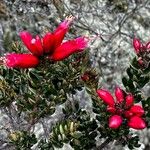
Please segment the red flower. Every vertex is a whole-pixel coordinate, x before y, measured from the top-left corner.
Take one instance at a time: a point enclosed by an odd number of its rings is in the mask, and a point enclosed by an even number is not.
[[[20,35],[21,38],[24,44],[28,49],[31,53],[37,56],[41,56],[45,53],[48,54],[50,59],[54,61],[59,61],[64,59],[70,56],[71,54],[82,51],[83,49],[87,47],[87,38],[83,37],[81,37],[62,43],[64,37],[68,30],[70,25],[74,19],[74,17],[70,16],[71,17],[67,17],[56,29],[53,33],[47,32],[41,40],[39,36],[36,36],[34,39],[32,36],[29,32],[25,31],[21,32]]]
[[[102,99],[104,103],[108,105],[107,108],[107,112],[111,113],[111,115],[109,119],[109,127],[113,129],[116,129],[120,127],[123,121],[123,119],[127,119],[128,121],[128,126],[135,129],[142,129],[146,127],[146,125],[145,121],[141,118],[144,114],[144,109],[139,105],[135,105],[133,104],[134,100],[134,98],[132,94],[126,94],[121,88],[117,87],[115,90],[116,102],[113,97],[109,92],[109,91],[102,89],[97,90],[97,92],[98,96]],[[132,123],[136,120],[139,124],[140,125],[135,125],[135,123]]]
[[[31,68],[36,67],[39,63],[39,59],[35,56],[31,54],[19,54],[14,53],[10,54],[7,54],[7,55],[3,57],[3,62],[7,67],[12,68]]]

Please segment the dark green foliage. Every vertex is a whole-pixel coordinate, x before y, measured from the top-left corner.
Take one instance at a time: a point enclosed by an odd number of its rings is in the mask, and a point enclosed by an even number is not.
[[[79,102],[75,101],[71,103],[69,102],[63,110],[65,116],[63,117],[66,119],[58,123],[54,126],[51,135],[50,133],[50,137],[49,141],[45,142],[45,145],[49,146],[49,148],[53,147],[62,148],[64,143],[68,143],[76,150],[89,150],[96,146],[95,144],[96,140],[95,139],[97,135],[97,133],[96,128],[98,127],[96,122],[94,119],[90,119],[90,116],[86,111],[79,108],[78,103]],[[40,143],[40,149],[41,147],[43,148]]]
[[[26,131],[14,131],[16,132],[12,132],[9,136],[10,141],[11,142],[9,143],[14,145],[16,150],[31,150],[31,147],[38,142],[37,141],[37,140],[34,134],[30,134]]]

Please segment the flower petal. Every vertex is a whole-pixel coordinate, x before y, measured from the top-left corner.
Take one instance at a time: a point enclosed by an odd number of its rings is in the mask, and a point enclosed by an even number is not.
[[[32,39],[33,39],[32,35],[27,31],[21,31],[23,32],[19,32],[21,33],[19,34],[21,39],[24,44],[28,49],[30,51],[31,48],[30,44]]]
[[[127,108],[132,106],[134,101],[134,96],[132,94],[128,94],[125,99],[126,100],[125,105]]]
[[[141,43],[139,39],[135,38],[133,40],[133,46],[135,50],[136,53],[138,54],[140,51],[141,47]]]
[[[120,127],[122,123],[122,117],[118,115],[114,115],[110,117],[109,120],[109,128],[116,129]]]
[[[54,61],[59,61],[64,59],[70,56],[71,54],[82,51],[85,47],[86,49],[87,43],[87,39],[84,37],[81,37],[77,38],[73,40],[68,41],[64,43],[56,49],[50,57],[50,59],[52,59]]]
[[[114,103],[114,98],[112,96],[109,92],[109,91],[102,89],[101,89],[97,90],[97,92],[98,96],[102,99],[104,103],[110,106],[114,106],[115,102]]]
[[[137,116],[133,116],[133,118],[132,116],[128,122],[128,126],[134,129],[136,129],[140,130],[146,128],[146,124],[144,120],[141,118]]]
[[[115,95],[118,103],[122,103],[124,100],[124,94],[123,90],[119,87],[116,87],[115,90]]]
[[[68,17],[56,28],[56,30],[52,33],[54,33],[55,43],[54,49],[58,47],[58,45],[59,47],[62,42],[64,38],[64,37],[68,30],[70,25],[74,19],[74,17],[72,16]]]
[[[14,53],[10,54],[7,54],[5,57],[5,62],[4,62],[7,67],[12,68],[31,68],[36,67],[39,63],[39,59],[35,56],[31,54],[19,54]]]
[[[142,106],[138,105],[133,105],[130,109],[129,111],[133,113],[134,115],[138,116],[142,116],[144,113],[144,108],[143,110]]]
[[[45,53],[52,53],[52,52],[54,49],[54,35],[52,33],[48,32],[48,34],[47,32],[43,38],[43,48]]]

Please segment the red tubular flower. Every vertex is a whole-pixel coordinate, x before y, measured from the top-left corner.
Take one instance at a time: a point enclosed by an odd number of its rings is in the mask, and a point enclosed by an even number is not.
[[[141,47],[141,43],[139,39],[134,38],[133,41],[133,46],[137,54],[140,52]]]
[[[59,45],[60,47],[60,45],[62,42],[66,33],[68,30],[71,23],[73,22],[74,18],[75,17],[71,16],[68,17],[58,26],[54,32],[53,31],[55,43],[54,44],[54,48],[57,48]]]
[[[54,35],[52,33],[48,32],[48,34],[47,32],[43,38],[43,48],[45,53],[52,53],[54,49]]]
[[[124,94],[122,89],[118,87],[116,87],[115,91],[115,95],[118,102],[121,103],[124,101]]]
[[[35,55],[40,56],[43,54],[43,49],[41,40],[39,36],[36,36],[34,39],[32,36],[29,32],[25,31],[21,32],[20,33],[20,37],[25,46],[26,46],[31,53]]]
[[[33,55],[31,54],[19,54],[14,53],[10,54],[7,54],[3,59],[5,65],[10,68],[31,68],[36,67],[39,63],[39,59]]]
[[[73,40],[68,41],[64,43],[55,50],[51,56],[50,54],[50,59],[52,59],[54,61],[59,61],[64,59],[68,57],[72,54],[77,52],[81,52],[83,49],[87,47],[87,39],[84,37],[80,37],[78,38],[77,38]]]
[[[144,120],[141,118],[137,116],[133,116],[133,118],[132,116],[128,122],[128,126],[134,129],[140,130],[146,128],[146,124]]]
[[[134,99],[133,95],[132,94],[128,94],[125,98],[125,100],[126,104],[125,102],[126,107],[129,107],[133,105]]]
[[[114,103],[114,99],[110,93],[106,90],[100,89],[101,90],[97,90],[97,92],[98,96],[102,99],[104,103],[110,106],[114,106],[115,102]]]
[[[129,111],[133,113],[134,115],[138,116],[142,116],[144,113],[144,108],[143,110],[142,106],[138,105],[133,105],[130,109]]]
[[[118,115],[114,115],[110,117],[109,120],[109,127],[113,129],[117,129],[121,126],[122,122],[122,117]]]

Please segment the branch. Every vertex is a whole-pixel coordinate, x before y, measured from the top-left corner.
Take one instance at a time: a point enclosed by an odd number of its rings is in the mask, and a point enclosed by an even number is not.
[[[112,140],[111,138],[107,138],[102,144],[95,149],[96,150],[101,150],[107,146]]]

